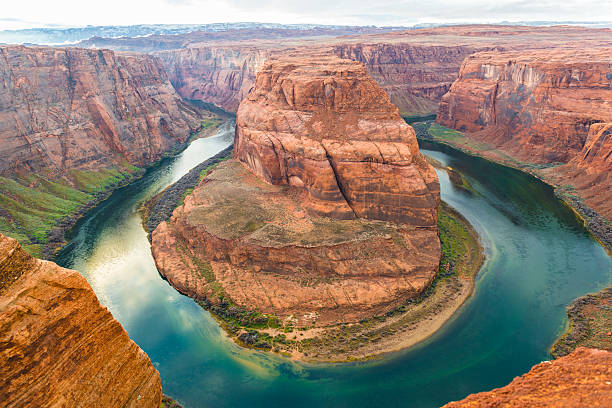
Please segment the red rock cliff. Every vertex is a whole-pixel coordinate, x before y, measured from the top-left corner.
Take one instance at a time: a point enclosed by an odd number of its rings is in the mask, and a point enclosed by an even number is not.
[[[459,77],[442,100],[438,114],[439,123],[458,130],[475,133],[474,137],[488,142],[518,158],[534,163],[568,162],[580,152],[585,144],[590,125],[596,122],[612,121],[612,109],[609,102],[612,98],[612,48],[590,50],[564,49],[515,52],[484,52],[468,57],[462,65]]]
[[[254,47],[244,46],[227,47],[219,46],[209,46],[162,52],[156,54],[163,62],[167,70],[171,82],[181,96],[188,99],[196,99],[211,103],[231,112],[235,112],[243,98],[247,95],[254,83],[256,72],[262,65],[268,54],[266,50]]]
[[[445,408],[509,407],[548,407],[552,408],[597,407],[608,407],[612,398],[612,353],[607,351],[594,349],[580,348],[570,354],[553,361],[544,362],[536,365],[527,374],[516,378],[508,385],[491,391],[473,394],[463,400],[446,404]]]
[[[399,108],[401,115],[425,115],[435,113],[440,99],[448,90],[457,77],[461,64],[466,57],[476,51],[475,47],[456,45],[458,46],[427,45],[403,43],[396,44],[390,43],[380,43],[378,44],[343,44],[334,47],[334,53],[342,58],[346,58],[364,63],[370,74],[387,93],[390,99]]]
[[[316,213],[342,219],[363,218],[435,227],[439,200],[439,187],[436,174],[419,151],[413,129],[400,118],[396,107],[391,104],[386,94],[370,77],[362,64],[329,56],[317,56],[306,65],[298,58],[286,58],[268,61],[258,74],[254,89],[243,102],[238,110],[235,142],[235,156],[256,174],[272,184],[285,184],[305,189],[308,194],[308,207]]]
[[[100,169],[124,161],[140,167],[160,158],[164,152],[179,142],[184,142],[198,125],[199,114],[192,107],[181,100],[168,80],[163,66],[153,57],[143,55],[135,56],[119,54],[106,50],[31,48],[19,46],[0,47],[0,174],[10,174],[16,171],[38,171],[48,169],[59,174],[74,168]]]
[[[161,404],[162,392],[159,374],[145,353],[136,345],[107,309],[101,305],[86,280],[78,272],[62,268],[51,262],[37,260],[24,252],[16,241],[0,234],[0,361],[2,406],[21,406],[40,407],[63,406],[96,407],[157,407]]]

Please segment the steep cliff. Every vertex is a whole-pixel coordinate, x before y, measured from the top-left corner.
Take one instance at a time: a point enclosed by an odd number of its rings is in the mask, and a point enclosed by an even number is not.
[[[427,115],[436,113],[439,101],[448,90],[457,77],[462,61],[469,55],[481,49],[470,46],[449,46],[427,45],[404,43],[395,44],[391,43],[380,43],[376,44],[342,44],[334,47],[334,53],[342,58],[346,58],[364,63],[370,74],[387,93],[392,103],[398,106],[401,114],[405,116],[418,115]]]
[[[516,378],[508,385],[491,391],[473,394],[463,400],[446,404],[444,408],[471,407],[551,407],[558,408],[565,407],[569,408],[578,407],[607,407],[612,399],[612,352],[594,349],[580,348],[569,355],[556,360],[543,362],[533,367],[527,374]]]
[[[400,119],[397,107],[391,104],[386,94],[370,77],[362,64],[330,56],[315,54],[315,68],[297,58],[285,58],[267,62],[258,74],[254,89],[242,103],[238,112],[235,143],[235,157],[246,165],[257,175],[272,184],[285,184],[305,189],[308,196],[307,207],[315,213],[343,219],[362,218],[389,221],[427,227],[435,227],[439,200],[439,185],[433,169],[419,152],[414,130]]]
[[[0,190],[0,211],[3,215],[0,228],[25,244],[35,253],[41,254],[41,246],[47,243],[49,231],[61,220],[71,216],[80,208],[97,199],[105,191],[121,184],[134,175],[139,169],[161,158],[166,151],[183,142],[202,125],[201,114],[191,105],[183,101],[170,84],[163,66],[156,58],[150,56],[116,54],[107,50],[36,48],[9,46],[0,48]]]
[[[403,122],[385,94],[368,75],[363,65],[332,56],[316,54],[311,56],[284,57],[267,61],[258,74],[254,89],[238,108],[234,154],[236,159],[222,163],[204,177],[194,191],[174,213],[170,221],[160,224],[152,236],[153,254],[160,272],[179,290],[201,300],[219,316],[235,324],[243,309],[266,314],[259,319],[278,319],[276,323],[311,327],[350,322],[385,313],[423,292],[433,280],[440,258],[436,221],[439,202],[439,187],[436,175],[419,151],[413,129]]]
[[[571,185],[573,189],[572,193],[577,194],[586,205],[595,210],[608,220],[612,220],[612,201],[610,197],[610,190],[612,186],[612,123],[601,123],[591,124],[587,138],[581,151],[565,165],[559,167],[548,169],[542,171],[546,178],[558,185]],[[612,228],[608,229],[609,241],[612,244]]]
[[[172,84],[181,96],[188,99],[196,99],[211,103],[231,112],[236,112],[240,102],[248,93],[253,85],[257,71],[261,67],[269,52],[263,49],[247,46],[237,47],[210,46],[206,47],[190,48],[172,51],[156,53],[165,66]]]
[[[459,77],[450,90],[442,99],[438,114],[438,122],[446,126],[473,134],[474,138],[485,141],[525,161],[536,163],[568,162],[583,149],[591,123],[612,121],[612,110],[610,104],[612,97],[612,48],[589,50],[563,49],[514,52],[490,52],[478,53],[467,58],[462,65]]]
[[[0,360],[2,406],[33,406],[40,407],[63,406],[96,407],[157,407],[161,404],[162,392],[159,374],[145,353],[130,339],[125,331],[106,308],[102,307],[88,283],[78,272],[62,268],[51,262],[37,260],[24,252],[16,241],[0,234]]]

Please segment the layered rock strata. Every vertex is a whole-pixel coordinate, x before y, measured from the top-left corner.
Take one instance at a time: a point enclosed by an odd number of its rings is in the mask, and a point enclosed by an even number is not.
[[[253,85],[256,74],[270,53],[266,50],[251,46],[234,47],[212,46],[196,47],[156,53],[166,68],[170,81],[181,96],[187,99],[194,99],[212,103],[230,112],[235,112],[243,98],[247,95]]]
[[[125,55],[106,50],[90,50],[71,48],[31,48],[20,46],[0,47],[0,133],[0,174],[8,174],[23,171],[39,172],[45,168],[61,174],[70,169],[100,169],[125,161],[133,165],[142,166],[158,159],[172,146],[187,139],[200,125],[198,112],[178,96],[169,81],[163,66],[153,57],[142,55]]]
[[[365,218],[435,228],[439,201],[439,186],[435,172],[419,152],[414,130],[400,119],[397,107],[391,104],[386,94],[368,75],[363,65],[334,57],[316,56],[316,66],[306,65],[299,59],[284,58],[266,63],[259,73],[253,90],[238,110],[235,143],[235,157],[243,163],[254,173],[271,184],[285,184],[305,190],[308,198],[305,206],[317,214],[343,219]]]
[[[37,260],[24,252],[16,241],[0,234],[0,360],[0,373],[2,380],[0,391],[3,406],[29,406],[44,407],[59,406],[104,407],[118,406],[131,407],[157,407],[161,404],[162,392],[159,374],[145,353],[136,345],[107,309],[101,305],[87,282],[78,272],[62,268],[51,262]]]
[[[463,400],[446,404],[444,408],[471,407],[568,407],[607,407],[612,399],[612,352],[594,349],[580,348],[566,356],[552,361],[546,361],[536,365],[526,374],[516,378],[508,385],[491,391],[473,394]]]
[[[334,47],[334,53],[342,58],[346,58],[364,63],[370,74],[387,93],[391,101],[400,109],[400,113],[405,116],[418,115],[427,115],[436,113],[439,101],[448,90],[457,77],[461,64],[466,57],[481,49],[470,46],[445,46],[402,43],[397,44],[389,43],[369,44],[343,44]]]
[[[467,132],[523,160],[535,163],[567,162],[580,153],[585,144],[590,126],[598,122],[611,122],[612,115],[612,48],[597,50],[548,50],[513,52],[483,52],[468,57],[463,63],[459,77],[441,101],[437,122],[448,127]]]
[[[355,321],[386,312],[421,294],[433,280],[441,256],[436,224],[439,201],[439,185],[434,171],[419,152],[413,130],[401,120],[396,109],[360,64],[330,56],[317,55],[297,58],[288,57],[267,61],[259,73],[253,90],[238,110],[234,154],[236,159],[220,164],[206,176],[167,222],[162,222],[152,234],[152,249],[159,271],[179,290],[206,303],[243,308],[277,316],[285,323],[301,326],[321,326]]]

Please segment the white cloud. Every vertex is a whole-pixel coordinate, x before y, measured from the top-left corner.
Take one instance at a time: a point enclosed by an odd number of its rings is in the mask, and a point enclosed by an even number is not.
[[[106,0],[94,3],[81,0],[22,0],[3,3],[0,28],[12,28],[26,26],[40,26],[58,24],[68,26],[99,25],[123,25],[147,23],[201,23],[251,21],[285,23],[405,25],[421,22],[488,22],[530,20],[612,21],[612,0],[461,0],[377,0],[308,0],[115,0]]]

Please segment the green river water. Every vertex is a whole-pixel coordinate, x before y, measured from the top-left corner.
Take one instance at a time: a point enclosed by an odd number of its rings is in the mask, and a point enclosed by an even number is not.
[[[435,407],[468,394],[502,386],[540,361],[549,359],[548,349],[566,323],[565,308],[574,298],[601,289],[612,281],[612,261],[575,218],[571,211],[555,198],[550,187],[525,174],[432,143],[422,147],[423,152],[462,173],[475,189],[474,193],[454,188],[445,172],[439,172],[442,198],[463,214],[480,234],[487,260],[478,276],[475,293],[454,318],[430,339],[408,350],[389,355],[382,359],[363,363],[308,365],[265,353],[242,349],[231,342],[208,313],[190,299],[176,292],[157,272],[137,210],[142,202],[178,179],[191,168],[229,145],[233,139],[233,129],[227,125],[212,137],[196,140],[181,154],[149,170],[143,178],[117,191],[80,221],[73,231],[70,244],[55,259],[60,265],[80,271],[88,280],[103,304],[108,307],[138,345],[145,350],[161,374],[163,392],[174,397],[186,407]]]

